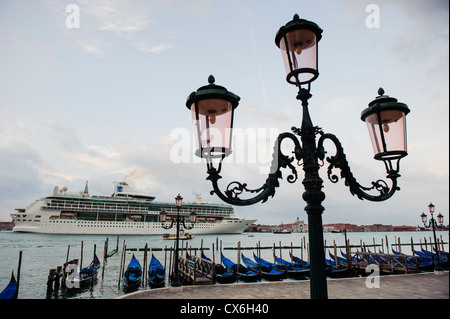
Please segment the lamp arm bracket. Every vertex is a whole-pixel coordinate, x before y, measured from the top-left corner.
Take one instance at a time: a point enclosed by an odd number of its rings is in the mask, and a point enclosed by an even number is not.
[[[181,221],[182,223],[183,229],[186,230],[191,230],[194,226],[194,222],[193,224],[192,221],[190,226],[187,226],[185,223],[185,217],[183,216]]]
[[[260,187],[256,189],[249,189],[245,183],[234,181],[229,184],[224,192],[221,191],[218,185],[218,180],[221,178],[220,173],[222,161],[221,161],[217,170],[210,161],[207,165],[208,171],[207,169],[208,176],[206,179],[212,181],[213,189],[211,195],[215,193],[225,202],[233,205],[242,206],[251,205],[261,201],[264,203],[268,200],[269,196],[273,197],[275,194],[275,188],[280,186],[278,179],[282,179],[281,168],[289,168],[292,173],[288,175],[287,180],[290,183],[294,183],[298,178],[297,170],[292,163],[295,159],[300,162],[302,153],[300,143],[294,134],[286,132],[279,135],[276,140],[271,165],[270,172],[264,184]],[[291,139],[295,145],[294,152],[293,150],[294,156],[286,156],[281,150],[281,145],[284,139]],[[243,192],[251,193],[253,194],[258,193],[255,197],[246,199],[241,199],[240,196]]]
[[[434,223],[435,228],[436,227],[440,227],[439,226],[435,219],[433,218],[429,220],[428,226],[427,226],[425,221],[424,224],[425,227],[432,227]]]
[[[174,219],[172,216],[171,223],[170,225],[165,225],[164,221],[161,226],[165,229],[171,229],[173,227],[174,223]]]
[[[397,178],[401,176],[398,173],[398,160],[397,163],[397,169],[393,169],[391,161],[385,162],[387,173],[387,178],[391,179],[392,183],[391,187],[383,180],[371,181],[372,187],[365,187],[359,184],[352,173],[340,142],[336,136],[332,134],[326,133],[327,134],[322,134],[318,141],[318,146],[317,146],[322,161],[324,158],[326,153],[324,150],[323,144],[326,139],[332,140],[336,148],[336,155],[327,157],[326,159],[330,164],[327,170],[328,179],[333,183],[337,183],[339,181],[339,177],[333,173],[333,169],[337,168],[341,170],[340,178],[344,180],[345,185],[348,186],[350,191],[353,196],[357,196],[361,200],[365,199],[371,201],[383,201],[389,199],[396,191],[401,189],[397,185]],[[379,194],[375,196],[368,193],[365,191],[371,191],[375,190],[379,192]]]

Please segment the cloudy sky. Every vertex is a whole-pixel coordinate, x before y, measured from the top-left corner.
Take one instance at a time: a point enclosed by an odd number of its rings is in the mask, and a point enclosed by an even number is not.
[[[249,142],[234,150],[234,158],[224,165],[222,187],[235,180],[248,183],[249,188],[258,188],[265,180],[275,135],[301,125],[301,110],[296,99],[297,89],[285,81],[285,71],[280,53],[274,42],[276,31],[297,13],[303,18],[317,23],[324,31],[319,46],[319,77],[311,86],[310,111],[313,123],[340,138],[354,174],[360,184],[368,186],[372,181],[385,178],[384,164],[374,159],[366,127],[359,115],[376,96],[379,87],[408,105],[412,111],[407,118],[409,155],[401,161],[400,190],[390,200],[380,203],[362,201],[352,196],[342,181],[334,185],[327,179],[325,166],[321,173],[326,193],[324,223],[339,222],[367,224],[417,225],[430,200],[444,216],[447,225],[449,218],[449,21],[447,0],[377,0],[363,1],[339,0],[222,1],[194,0],[149,1],[139,0],[0,0],[0,220],[9,220],[9,213],[53,192],[54,185],[68,186],[70,192],[79,192],[88,180],[91,194],[111,195],[114,181],[126,180],[140,191],[154,195],[160,201],[171,201],[179,193],[188,201],[194,201],[193,189],[211,203],[221,201],[208,193],[212,188],[206,177],[206,164],[193,157],[191,115],[184,103],[191,92],[206,84],[209,74],[215,75],[216,81],[242,98],[235,115],[235,128],[248,134]],[[274,197],[264,204],[235,208],[238,215],[268,224],[293,221],[296,217],[307,220],[301,195],[303,172],[299,166],[300,181],[292,185],[283,180]],[[334,147],[328,144],[330,156]]]

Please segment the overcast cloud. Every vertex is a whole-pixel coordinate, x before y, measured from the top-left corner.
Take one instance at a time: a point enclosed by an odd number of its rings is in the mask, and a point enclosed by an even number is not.
[[[51,194],[54,186],[69,186],[69,192],[81,191],[88,179],[91,194],[111,195],[114,180],[126,180],[142,192],[152,194],[160,201],[172,201],[179,192],[188,201],[194,201],[193,189],[210,202],[220,202],[219,197],[210,195],[211,185],[206,179],[206,164],[193,156],[191,115],[184,103],[189,93],[206,84],[209,75],[214,74],[216,82],[242,97],[235,115],[236,132],[260,132],[251,147],[265,155],[252,162],[236,163],[236,159],[250,158],[248,144],[234,149],[233,157],[224,164],[222,187],[235,180],[248,183],[249,188],[258,188],[264,183],[273,147],[269,132],[275,130],[281,133],[301,124],[301,108],[296,98],[296,88],[285,82],[284,66],[274,39],[276,31],[297,13],[303,18],[316,22],[324,31],[319,47],[319,78],[312,84],[310,110],[313,123],[340,138],[355,177],[363,186],[386,176],[383,164],[375,160],[365,125],[360,119],[360,113],[376,95],[381,85],[388,94],[409,105],[411,112],[407,118],[409,155],[401,161],[400,191],[383,204],[361,201],[351,195],[342,181],[334,185],[326,179],[326,166],[321,171],[326,195],[324,222],[374,223],[418,225],[420,216],[431,200],[448,223],[449,146],[448,43],[449,36],[448,1],[386,1],[250,1],[120,1],[58,1],[54,0],[26,1],[5,0],[0,2],[0,36],[3,42],[0,55],[0,220],[7,220],[15,208],[23,208],[38,198]],[[297,216],[306,221],[303,199],[302,168],[298,167],[300,181],[294,184],[286,182],[287,170],[275,196],[265,204],[235,208],[238,215],[265,223],[292,222]],[[368,4],[376,4],[380,10],[380,28],[369,28],[365,25]],[[71,4],[79,5],[80,28],[68,28],[66,7]],[[171,155],[180,147],[190,150],[187,161],[174,161]],[[330,156],[334,148],[328,144]]]

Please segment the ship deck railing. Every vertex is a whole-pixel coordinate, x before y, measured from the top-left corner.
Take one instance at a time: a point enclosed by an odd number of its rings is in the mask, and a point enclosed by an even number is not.
[[[72,205],[68,204],[62,205],[57,205],[42,206],[40,210],[74,210],[82,212],[103,213],[118,213],[135,214],[158,215],[160,214],[160,211],[153,211],[138,209],[132,207],[128,208],[122,207],[101,207],[86,206]],[[209,212],[210,213],[202,212],[196,212],[199,217],[205,216],[206,217],[212,214],[216,217],[220,217],[224,218],[229,216],[229,213],[225,213]],[[192,212],[185,211],[179,213],[182,215],[188,215]],[[177,213],[171,211],[167,213]]]

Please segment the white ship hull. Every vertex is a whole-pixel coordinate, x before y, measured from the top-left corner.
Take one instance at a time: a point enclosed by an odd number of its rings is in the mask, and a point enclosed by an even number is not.
[[[151,222],[117,222],[95,221],[71,221],[69,224],[68,221],[61,221],[57,223],[29,222],[17,223],[12,231],[19,232],[44,233],[49,234],[94,234],[117,235],[161,235],[165,233],[175,232],[175,228],[167,230],[161,227],[161,223]],[[194,224],[194,227],[187,232],[195,235],[206,234],[235,234],[242,233],[248,227],[253,224],[256,220],[237,219],[225,220],[219,223],[206,223]]]
[[[160,221],[160,214],[165,211],[169,220],[176,215],[177,209],[173,203],[163,203],[153,202],[154,197],[139,194],[129,187],[125,182],[116,185],[115,193],[111,197],[103,196],[89,196],[86,185],[85,193],[74,195],[59,194],[56,187],[53,195],[36,201],[24,209],[18,209],[11,216],[15,224],[13,231],[52,234],[93,234],[116,235],[161,235],[165,233],[175,233],[175,226],[171,229],[165,229]],[[206,234],[230,234],[241,233],[257,220],[247,220],[237,216],[231,206],[218,204],[203,203],[184,203],[180,211],[180,216],[187,216],[194,211],[198,217],[197,221],[188,232],[195,235]],[[186,218],[186,225],[191,225]]]

